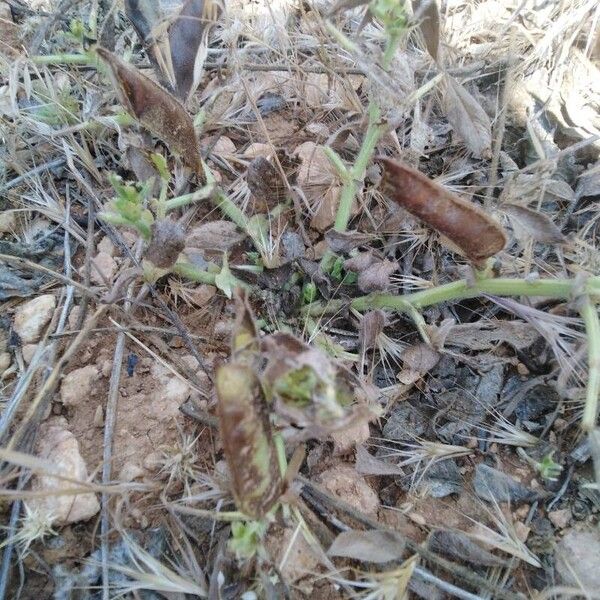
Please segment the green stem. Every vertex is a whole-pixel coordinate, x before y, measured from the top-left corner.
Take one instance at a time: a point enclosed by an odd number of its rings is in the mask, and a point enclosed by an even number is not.
[[[209,184],[192,193],[186,194],[165,201],[164,206],[166,213],[176,209],[184,207],[199,201],[204,200],[210,197],[214,191],[214,185]]]
[[[209,197],[211,201],[223,214],[229,218],[241,229],[246,232],[248,231],[248,220],[244,213],[239,208],[236,204],[234,204],[224,192],[218,189]]]
[[[358,185],[362,184],[367,169],[378,142],[383,132],[383,128],[379,121],[381,114],[380,108],[373,100],[368,107],[369,125],[358,155],[353,166],[349,171],[349,177],[345,178],[342,189],[334,226],[334,229],[339,232],[346,231],[350,218],[352,204],[358,192]]]
[[[598,314],[598,309],[596,305],[589,296],[585,296],[580,311],[586,329],[588,348],[588,377],[585,406],[582,421],[582,427],[585,431],[590,432],[595,428],[598,412],[598,402],[600,394],[600,322]]]
[[[182,262],[178,262],[173,266],[172,272],[194,282],[202,283],[211,285],[215,285],[215,280],[216,274],[200,269],[188,263]]]
[[[420,309],[443,302],[452,301],[476,297],[486,293],[499,296],[509,296],[550,297],[560,299],[569,299],[579,284],[573,280],[565,279],[543,279],[535,281],[528,281],[523,279],[501,278],[487,278],[472,282],[462,280],[401,296],[390,294],[374,294],[353,299],[349,306],[361,312],[377,308],[395,310],[401,312],[407,312],[408,306]],[[311,315],[318,315],[337,312],[347,304],[345,300],[334,300],[326,303],[320,302],[314,303],[305,307],[304,312]],[[590,277],[587,282],[587,293],[596,296],[600,295],[600,277]]]
[[[98,62],[94,55],[87,53],[63,53],[59,54],[41,55],[31,57],[31,59],[34,63],[42,65],[65,64],[82,65],[97,66]]]

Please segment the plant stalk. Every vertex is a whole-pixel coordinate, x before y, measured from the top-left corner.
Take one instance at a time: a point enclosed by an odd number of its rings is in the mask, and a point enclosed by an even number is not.
[[[454,301],[476,297],[485,294],[504,296],[548,297],[569,300],[580,284],[574,280],[566,279],[543,279],[534,281],[512,278],[483,278],[474,282],[462,280],[405,295],[384,294],[380,293],[354,298],[350,303],[350,307],[362,312],[377,308],[407,312],[408,308],[422,309],[443,302]],[[337,312],[347,305],[346,300],[331,300],[326,303],[316,302],[304,307],[303,312],[312,316]],[[589,277],[586,285],[588,294],[595,296],[600,295],[600,277]]]
[[[587,336],[588,352],[588,378],[586,394],[586,399],[582,421],[582,427],[585,432],[592,432],[596,424],[598,412],[598,404],[600,393],[600,320],[598,314],[598,309],[595,303],[588,295],[583,300],[580,312],[584,322]]]

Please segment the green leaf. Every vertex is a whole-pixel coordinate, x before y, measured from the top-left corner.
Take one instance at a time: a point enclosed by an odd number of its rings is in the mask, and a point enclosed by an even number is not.
[[[304,304],[310,304],[315,301],[318,295],[318,291],[317,287],[315,283],[311,281],[305,284],[302,291],[302,296]]]
[[[261,544],[261,540],[266,532],[267,525],[259,521],[251,521],[249,522],[233,522],[231,525],[231,532],[232,536],[229,542],[229,549],[235,554],[238,559],[245,558],[250,558],[256,554]]]
[[[170,181],[171,177],[167,162],[164,156],[158,153],[151,153],[151,159],[154,165],[158,171],[161,178],[166,184]]]
[[[222,267],[220,273],[215,278],[215,286],[225,294],[228,299],[231,299],[233,291],[237,285],[237,280],[230,270],[228,260],[227,254],[224,254]]]

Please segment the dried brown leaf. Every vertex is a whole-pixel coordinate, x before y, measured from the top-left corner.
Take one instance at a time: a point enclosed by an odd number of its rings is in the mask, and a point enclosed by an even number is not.
[[[185,246],[185,233],[183,227],[178,223],[169,219],[156,220],[152,225],[151,236],[151,240],[144,254],[144,259],[160,269],[169,269],[174,265]]]
[[[268,207],[272,207],[284,200],[286,196],[287,189],[280,173],[276,167],[264,157],[257,157],[250,162],[246,177],[247,184],[251,192],[257,200],[264,202]]]
[[[376,530],[364,531],[352,530],[340,533],[333,542],[327,553],[329,556],[344,557],[371,563],[383,563],[400,559],[405,551],[405,542],[403,536],[395,532],[382,530]]]
[[[367,244],[373,240],[373,235],[353,230],[341,232],[339,232],[333,229],[326,232],[324,237],[330,249],[335,253],[347,253],[356,248]]]
[[[363,293],[368,293],[387,290],[391,284],[390,277],[398,268],[398,263],[388,260],[385,260],[374,263],[358,274],[357,283],[358,287]]]
[[[425,41],[426,48],[432,57],[437,61],[440,38],[440,16],[438,4],[436,0],[412,0],[413,11],[416,17],[419,21],[419,27]]]
[[[401,358],[405,367],[422,374],[429,372],[438,362],[440,358],[440,354],[424,342],[419,342],[405,349],[402,354]]]
[[[454,130],[461,138],[470,152],[477,158],[483,158],[491,156],[491,121],[487,114],[476,100],[460,83],[447,74],[445,80],[444,109],[448,119]]]
[[[565,243],[566,240],[560,230],[548,216],[528,208],[514,204],[504,204],[503,209],[509,216],[515,225],[515,222],[524,232],[526,236],[538,242],[550,244],[558,244]]]
[[[220,4],[212,0],[186,0],[177,16],[169,29],[169,42],[171,50],[171,57],[176,83],[176,93],[183,102],[195,91],[201,79],[204,62],[207,54],[208,36],[210,29],[221,12]]]
[[[223,251],[228,249],[242,241],[247,236],[238,230],[237,226],[232,221],[217,220],[200,224],[189,231],[186,236],[186,247],[207,250],[218,250]]]
[[[386,322],[385,313],[381,310],[373,310],[365,313],[362,318],[359,325],[359,344],[363,353],[374,347],[375,347],[378,337],[382,332]]]
[[[197,173],[202,172],[199,148],[192,120],[181,104],[167,91],[114,54],[103,48],[98,48],[97,53],[107,64],[118,99],[129,113],[151,132],[158,137],[175,153],[180,155],[185,163]]]
[[[503,249],[506,243],[506,234],[501,226],[478,206],[455,195],[418,171],[399,162],[385,158],[381,159],[384,166],[383,191],[406,210],[446,237],[472,260],[478,262],[490,257]]]
[[[472,564],[487,566],[506,566],[506,561],[497,557],[483,548],[461,532],[440,529],[432,532],[428,540],[428,545],[430,550],[449,557],[453,559],[464,560]]]

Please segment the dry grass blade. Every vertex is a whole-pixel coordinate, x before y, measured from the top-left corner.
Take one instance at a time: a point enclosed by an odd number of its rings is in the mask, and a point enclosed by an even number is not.
[[[454,130],[458,134],[474,157],[483,158],[491,156],[491,149],[492,139],[490,118],[477,101],[463,86],[450,75],[446,75],[445,80],[444,108],[448,119]]]
[[[415,16],[419,21],[419,27],[424,39],[426,47],[428,51],[435,61],[438,59],[439,46],[440,40],[440,15],[437,0],[413,0],[412,3]]]
[[[141,124],[158,137],[190,167],[198,174],[202,171],[199,148],[192,120],[179,101],[157,84],[142,74],[134,67],[105,49],[99,47],[96,52],[107,63],[118,99],[130,114],[138,120]]]
[[[467,257],[476,262],[481,261],[492,256],[503,249],[506,243],[506,235],[502,227],[479,207],[474,204],[456,196],[418,171],[399,162],[384,158],[380,160],[384,166],[383,191],[397,203],[440,233],[461,249]]]
[[[220,5],[213,0],[186,0],[169,30],[169,42],[171,53],[171,57],[176,83],[176,93],[183,102],[195,91],[201,78],[203,65],[207,54],[207,38],[211,26],[220,13]]]

